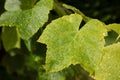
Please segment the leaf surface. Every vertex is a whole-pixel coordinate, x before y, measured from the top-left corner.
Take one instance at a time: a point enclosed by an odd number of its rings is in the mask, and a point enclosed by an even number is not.
[[[98,67],[95,73],[95,76],[96,80],[120,80],[120,63],[119,65],[120,59],[120,43],[118,43],[105,47],[104,52],[105,50],[105,55],[103,56],[102,61]]]
[[[114,23],[112,24],[110,24],[106,26],[108,30],[112,30],[119,34],[120,36],[120,24]]]
[[[34,35],[38,30],[40,28],[45,24],[46,21],[47,23],[49,11],[52,9],[53,4],[53,0],[40,0],[33,8],[25,10],[24,10],[8,11],[2,14],[0,18],[0,26],[14,26],[18,27],[18,30],[20,34],[21,38],[26,39],[27,39]]]
[[[5,50],[8,51],[14,48],[20,48],[20,36],[19,35],[16,27],[4,27],[2,30],[2,39]]]
[[[103,48],[105,43],[104,38],[104,37],[106,34],[106,30],[103,24],[103,23],[98,20],[94,19],[90,20],[87,24],[83,26],[83,28],[79,30],[79,26],[81,21],[82,21],[82,17],[78,14],[71,14],[73,15],[65,16],[63,17],[53,21],[52,23],[48,25],[41,36],[38,40],[38,42],[41,42],[47,44],[46,62],[45,69],[46,67],[47,72],[56,72],[61,70],[67,67],[72,64],[80,64],[87,70],[92,74],[93,73],[96,66],[99,62],[101,58],[103,52],[102,48]]]
[[[8,11],[10,11],[23,10],[32,8],[37,0],[11,0],[13,1],[9,0],[6,0],[5,3],[5,9]]]

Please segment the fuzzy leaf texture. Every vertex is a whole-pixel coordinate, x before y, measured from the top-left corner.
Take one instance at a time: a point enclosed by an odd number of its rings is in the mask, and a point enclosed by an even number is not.
[[[1,15],[0,20],[0,26],[14,26],[18,27],[18,30],[21,38],[24,39],[28,39],[34,35],[38,30],[40,28],[45,24],[46,21],[47,23],[49,11],[52,9],[53,5],[53,0],[41,0],[39,1],[33,6],[29,9],[26,9],[26,6],[25,8],[23,4],[22,6],[23,1],[27,2],[26,3],[30,2],[25,0],[15,0],[13,1],[18,1],[20,4],[17,5],[16,3],[16,7],[19,7],[15,9],[12,9],[12,7],[8,8],[9,6],[13,6],[12,5],[9,0],[7,0],[5,7],[7,11]],[[32,0],[30,1],[31,3],[32,1]],[[34,1],[36,0],[33,0]]]
[[[102,61],[99,66],[98,66],[96,70],[95,75],[96,80],[120,80],[120,63],[119,65],[120,59],[120,43],[115,43],[115,44],[105,47],[104,52],[105,50],[105,55],[103,56]]]
[[[79,31],[80,22],[82,21],[82,17],[78,14],[73,14],[65,16],[64,16],[55,20],[47,26],[40,38],[39,37],[38,42],[41,42],[46,44],[47,45],[46,62],[45,68],[47,72],[56,72],[61,70],[67,67],[72,64],[82,64],[80,65],[92,74],[94,73],[96,67],[100,61],[103,54],[103,48],[105,43],[104,39],[104,35],[105,37],[107,31],[103,23],[98,20],[94,19],[91,20],[86,23]]]

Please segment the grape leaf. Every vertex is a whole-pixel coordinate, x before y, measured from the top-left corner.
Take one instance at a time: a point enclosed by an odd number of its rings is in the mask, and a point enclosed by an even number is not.
[[[99,62],[101,59],[102,54],[103,52],[102,48],[103,48],[105,43],[104,39],[104,35],[105,37],[107,31],[105,28],[103,23],[98,20],[94,19],[90,20],[87,24],[83,26],[83,28],[79,30],[79,25],[82,20],[82,17],[78,14],[71,14],[73,15],[65,16],[63,17],[53,21],[52,23],[48,25],[41,36],[38,40],[38,42],[41,42],[47,44],[46,62],[45,68],[47,72],[56,72],[61,70],[67,67],[72,64],[79,64],[87,70],[92,74],[93,73],[96,66]]]
[[[5,50],[8,51],[14,48],[20,48],[20,38],[16,27],[3,27],[2,30],[2,39]]]
[[[49,11],[52,9],[53,4],[53,0],[41,0],[31,9],[24,10],[22,11],[23,10],[12,11],[8,11],[2,14],[0,18],[0,26],[14,26],[18,27],[18,30],[21,38],[26,39],[27,39],[34,35],[38,30],[40,28],[45,24],[46,21],[47,23]]]
[[[5,8],[7,11],[11,11],[22,10],[23,8],[23,10],[32,8],[34,5],[36,1],[37,0],[11,0],[13,1],[9,0],[6,0],[5,3]]]
[[[120,63],[119,65],[120,59],[120,43],[118,43],[105,47],[104,52],[105,50],[105,55],[103,56],[102,61],[99,66],[98,66],[96,70],[95,75],[96,80],[120,80]]]

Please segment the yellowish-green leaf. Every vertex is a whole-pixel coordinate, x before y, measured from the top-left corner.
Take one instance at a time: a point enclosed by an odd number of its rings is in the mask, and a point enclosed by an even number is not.
[[[8,51],[14,48],[20,48],[20,37],[18,33],[18,31],[16,27],[3,27],[2,32],[2,39],[5,50]]]
[[[95,74],[95,76],[96,80],[120,80],[120,43],[118,43],[105,47],[104,52],[105,50],[105,55],[104,55],[100,64],[97,68]]]
[[[56,72],[61,70],[67,67],[72,64],[79,64],[92,74],[94,71],[96,67],[100,61],[103,54],[103,48],[105,43],[104,39],[104,35],[105,37],[107,31],[105,28],[103,23],[98,20],[94,19],[91,20],[83,26],[83,28],[79,30],[80,22],[82,21],[82,17],[78,14],[70,14],[72,15],[64,16],[61,18],[55,20],[50,24],[47,27],[44,31],[40,38],[39,37],[38,42],[41,42],[46,44],[47,45],[46,62],[45,69],[46,67],[47,72]]]

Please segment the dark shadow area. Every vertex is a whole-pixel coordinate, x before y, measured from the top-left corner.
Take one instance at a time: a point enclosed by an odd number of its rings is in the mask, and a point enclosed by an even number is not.
[[[87,16],[93,18],[99,19],[106,23],[106,24],[113,23],[120,23],[120,4],[119,6],[120,0],[58,0],[60,1],[70,5],[74,6],[81,11]]]

